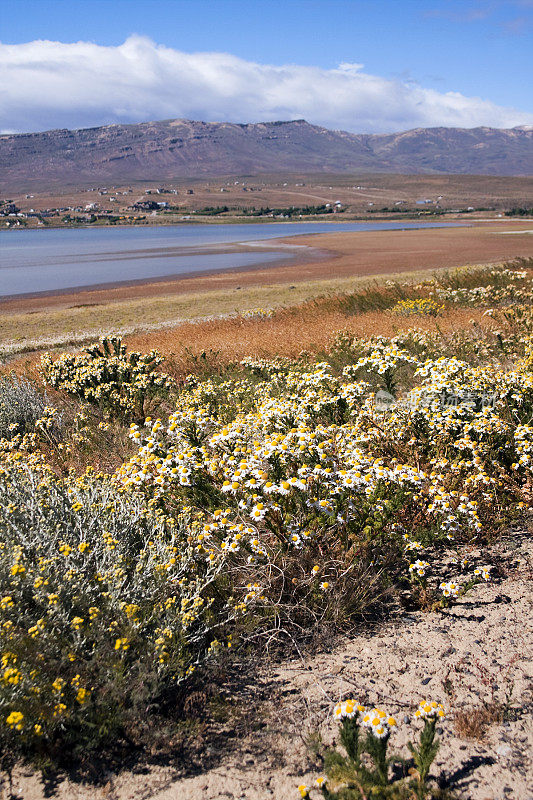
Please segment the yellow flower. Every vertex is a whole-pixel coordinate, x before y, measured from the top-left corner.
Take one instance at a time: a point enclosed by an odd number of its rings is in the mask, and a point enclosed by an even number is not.
[[[36,638],[44,629],[45,624],[45,620],[42,618],[37,621],[36,625],[29,628],[28,632],[32,638]]]
[[[20,731],[23,727],[23,722],[24,716],[21,712],[13,711],[7,716],[6,721],[10,727]]]
[[[6,684],[17,685],[22,679],[22,674],[14,667],[7,667],[3,674],[2,679]]]
[[[82,705],[86,702],[87,702],[90,694],[89,690],[81,687],[78,690],[76,697],[77,701]]]

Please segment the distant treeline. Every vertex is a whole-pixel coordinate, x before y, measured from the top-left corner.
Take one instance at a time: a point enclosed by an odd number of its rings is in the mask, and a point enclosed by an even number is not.
[[[230,211],[227,205],[222,206],[209,206],[201,209],[197,209],[196,213],[204,215],[217,215]]]
[[[333,208],[324,204],[323,205],[313,206],[292,207],[280,208],[262,207],[258,209],[254,207],[250,209],[243,209],[242,214],[252,216],[264,216],[269,215],[291,217],[295,216],[314,215],[333,213]],[[337,209],[341,211],[344,209]]]
[[[533,208],[521,207],[514,207],[504,214],[509,217],[523,216],[526,217],[533,216]]]
[[[413,209],[402,207],[393,207],[371,208],[365,210],[365,214],[396,214],[401,215],[402,218],[416,218],[428,216],[442,216],[449,212],[443,209],[432,207],[422,206]]]
[[[393,207],[387,207],[367,209],[367,213],[396,213],[404,215],[407,214],[415,214],[419,215],[424,214],[435,214],[437,215],[447,213],[443,209],[432,207],[426,207],[410,208],[395,206]]]
[[[430,215],[435,215],[437,216],[452,213],[468,213],[485,211],[486,212],[496,210],[492,207],[474,207],[451,209],[425,205],[415,208],[409,208],[404,206],[400,206],[376,208],[367,209],[366,213],[372,214],[379,213],[393,213],[400,214],[404,216],[409,215],[421,216]]]

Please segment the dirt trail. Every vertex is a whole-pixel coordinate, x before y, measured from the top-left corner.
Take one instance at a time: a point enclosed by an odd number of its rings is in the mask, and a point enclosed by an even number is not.
[[[318,728],[324,741],[331,742],[338,728],[331,719],[332,704],[349,693],[367,703],[377,703],[394,712],[400,724],[393,741],[399,751],[413,734],[412,709],[424,696],[442,701],[450,712],[442,727],[442,745],[431,773],[463,800],[533,800],[533,769],[529,755],[533,752],[532,685],[533,621],[531,583],[533,548],[530,529],[510,532],[482,561],[497,566],[502,577],[488,584],[478,586],[454,608],[441,613],[402,613],[386,624],[359,632],[335,645],[330,651],[277,664],[269,670],[261,669],[256,682],[258,693],[271,697],[266,709],[259,704],[250,710],[251,724],[257,731],[233,740],[229,729],[207,746],[216,765],[198,774],[181,775],[165,765],[137,774],[126,772],[109,780],[105,787],[88,787],[65,780],[47,794],[37,775],[19,770],[14,781],[16,796],[29,800],[53,796],[61,800],[97,798],[116,800],[286,800],[297,797],[296,788],[302,781],[312,785],[319,768],[307,745],[308,735]],[[497,682],[496,698],[502,701],[512,685],[511,709],[507,721],[491,724],[482,740],[457,735],[455,714],[469,707],[480,707],[491,695],[485,683],[488,674]],[[231,740],[220,745],[226,732]]]

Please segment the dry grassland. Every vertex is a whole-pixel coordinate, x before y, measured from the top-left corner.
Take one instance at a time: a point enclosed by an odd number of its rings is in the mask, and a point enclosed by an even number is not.
[[[372,202],[376,209],[402,201],[410,209],[422,198],[442,198],[438,203],[445,209],[465,208],[469,206],[502,209],[515,205],[522,205],[533,193],[533,179],[529,177],[512,177],[465,175],[405,175],[356,173],[351,175],[321,174],[235,176],[195,181],[188,177],[174,182],[164,181],[164,187],[177,190],[178,194],[163,194],[155,198],[180,207],[180,213],[209,207],[226,205],[231,209],[314,205],[339,201],[352,212],[366,214]],[[83,187],[66,187],[36,192],[29,198],[23,192],[9,195],[22,210],[84,205],[96,201],[101,208],[115,213],[141,199],[155,199],[145,195],[146,189],[154,191],[161,183],[145,181],[108,188],[108,194],[100,195],[97,191],[89,192]],[[118,202],[110,202],[109,197],[117,194]],[[193,190],[193,195],[187,194],[187,190]]]
[[[336,333],[344,329],[359,337],[369,337],[376,334],[391,337],[410,327],[431,331],[450,332],[472,327],[472,320],[479,324],[482,320],[482,312],[477,309],[451,309],[439,318],[417,317],[415,321],[382,311],[375,311],[350,317],[338,311],[329,311],[317,304],[309,303],[301,307],[279,312],[271,319],[232,319],[207,321],[202,323],[182,325],[172,329],[127,337],[126,342],[132,349],[143,351],[155,348],[172,361],[164,367],[179,376],[202,369],[203,365],[210,368],[224,368],[228,363],[238,362],[246,356],[267,358],[284,357],[295,358],[304,351],[314,354],[329,350]]]

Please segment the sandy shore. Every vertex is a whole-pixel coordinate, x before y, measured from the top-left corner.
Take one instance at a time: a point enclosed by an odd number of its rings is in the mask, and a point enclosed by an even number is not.
[[[111,284],[104,287],[30,297],[22,296],[0,301],[0,313],[5,314],[65,308],[80,305],[105,304],[132,300],[184,295],[270,284],[288,284],[308,281],[378,275],[424,269],[451,268],[466,264],[494,262],[511,259],[517,256],[533,257],[533,237],[526,232],[531,230],[531,222],[506,222],[490,224],[479,224],[463,228],[433,228],[399,231],[332,232],[279,240],[283,245],[296,245],[315,249],[312,253],[304,251],[300,257],[289,263],[278,263],[267,267],[249,268],[146,282],[115,286]],[[322,251],[323,257],[317,258],[316,250]],[[512,236],[500,235],[508,232],[517,233]],[[270,240],[268,244],[271,248],[276,240]]]

